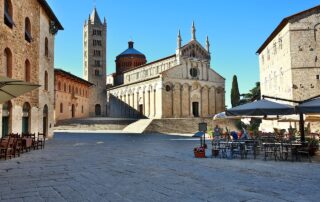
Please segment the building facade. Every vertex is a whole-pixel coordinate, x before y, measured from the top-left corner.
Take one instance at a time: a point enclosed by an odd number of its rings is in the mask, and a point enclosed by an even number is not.
[[[259,56],[261,90],[261,94],[271,96],[283,98],[291,100],[301,101],[315,96],[320,95],[320,57],[320,36],[319,32],[320,28],[320,6],[318,6],[285,18],[282,21],[262,45],[257,52]],[[281,125],[274,123],[270,121],[264,121],[261,127],[272,129],[272,123],[275,127]],[[290,102],[286,104],[294,104]],[[268,123],[270,127],[266,127]]]
[[[105,18],[103,23],[102,23],[95,7],[94,9],[89,17],[88,21],[85,21],[83,32],[83,52],[84,58],[83,62],[84,70],[84,79],[93,84],[94,86],[91,91],[92,92],[90,102],[89,112],[90,116],[106,116],[107,110],[106,82],[106,42],[107,26]]]
[[[80,118],[89,117],[89,109],[90,91],[93,84],[87,81],[72,74],[61,69],[55,69],[55,122],[62,120],[76,118]]]
[[[20,133],[24,132],[37,133],[45,133],[48,137],[52,136],[52,130],[54,123],[54,64],[54,41],[56,33],[63,28],[45,0],[21,0],[17,1],[9,0],[5,0],[0,2],[0,49],[1,53],[0,62],[0,75],[15,79],[22,80],[41,85],[40,88],[11,100],[0,107],[0,115],[2,118],[0,125],[2,131],[1,135],[3,136],[9,133]]]
[[[178,36],[176,53],[170,56],[145,64],[139,64],[135,66],[130,62],[135,62],[129,60],[127,67],[120,66],[123,78],[123,83],[119,85],[115,85],[108,89],[110,108],[110,116],[115,117],[134,117],[163,118],[175,118],[208,117],[225,110],[225,79],[212,69],[210,67],[211,58],[209,48],[210,45],[207,37],[205,49],[196,39],[196,30],[193,23],[192,30],[192,40],[182,47],[180,30]],[[133,53],[137,57],[143,58],[143,54],[138,51]],[[120,54],[121,57],[132,57],[132,51],[130,55]]]

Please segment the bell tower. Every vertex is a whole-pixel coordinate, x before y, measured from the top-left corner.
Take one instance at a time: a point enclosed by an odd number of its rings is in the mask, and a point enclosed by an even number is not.
[[[107,112],[106,102],[107,98],[106,91],[106,53],[107,55],[106,43],[107,27],[106,18],[102,23],[101,21],[96,8],[94,8],[87,21],[85,21],[83,31],[83,69],[84,79],[94,84],[94,86],[91,90],[90,99],[90,107],[89,105],[90,116],[106,116]]]

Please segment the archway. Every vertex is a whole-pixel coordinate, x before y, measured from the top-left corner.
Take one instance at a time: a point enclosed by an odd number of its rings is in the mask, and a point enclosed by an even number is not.
[[[97,116],[101,116],[101,108],[100,104],[96,104],[95,107],[95,115]]]
[[[22,121],[22,133],[29,133],[31,126],[30,128],[31,123],[30,118],[31,117],[30,113],[31,107],[29,103],[27,102],[25,102],[23,106]]]
[[[43,132],[44,136],[47,136],[48,130],[48,107],[46,104],[43,109]]]
[[[5,103],[4,102],[2,109],[2,137],[3,137],[9,134],[11,130],[11,119],[12,105],[10,101]]]

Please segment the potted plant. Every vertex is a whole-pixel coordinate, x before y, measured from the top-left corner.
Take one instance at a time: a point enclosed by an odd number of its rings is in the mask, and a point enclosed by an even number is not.
[[[196,147],[195,146],[194,151],[195,158],[205,158],[205,148],[203,147]]]

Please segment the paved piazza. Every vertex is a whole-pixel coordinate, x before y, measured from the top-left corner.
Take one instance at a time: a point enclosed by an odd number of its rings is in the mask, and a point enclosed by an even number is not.
[[[158,135],[95,134],[55,134],[55,138],[47,143],[45,150],[34,151],[24,154],[19,158],[6,161],[0,161],[0,192],[2,201],[319,201],[320,195],[320,163],[282,162],[251,160],[197,159],[193,158],[193,146],[199,142],[185,137]]]

